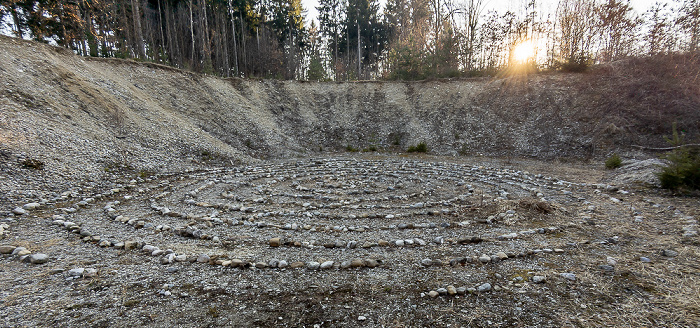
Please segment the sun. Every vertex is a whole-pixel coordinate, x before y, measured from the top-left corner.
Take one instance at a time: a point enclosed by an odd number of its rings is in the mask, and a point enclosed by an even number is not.
[[[535,54],[535,47],[531,40],[526,40],[516,45],[512,52],[514,61],[518,63],[525,63],[534,60]]]

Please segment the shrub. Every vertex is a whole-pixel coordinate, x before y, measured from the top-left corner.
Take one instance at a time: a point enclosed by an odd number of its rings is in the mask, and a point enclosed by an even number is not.
[[[346,151],[351,152],[358,152],[358,149],[351,146],[352,145],[347,145],[346,147]]]
[[[663,168],[659,176],[662,188],[674,190],[685,188],[700,190],[700,152],[682,148],[673,151],[664,157],[671,162],[669,166]]]
[[[688,189],[700,189],[700,149],[696,148],[690,148],[693,146],[684,146],[683,137],[677,131],[675,123],[673,126],[673,135],[672,139],[666,138],[669,143],[676,148],[662,157],[670,162],[669,166],[663,168],[659,175],[662,188],[674,190],[687,188]]]
[[[408,153],[417,152],[425,153],[428,151],[427,146],[425,142],[422,142],[415,146],[410,146],[407,150]]]
[[[42,170],[44,167],[44,163],[36,159],[30,158],[26,158],[28,159],[24,159],[21,163],[24,168],[36,170]]]
[[[614,154],[608,158],[605,162],[605,167],[608,169],[614,169],[618,168],[622,165],[622,161],[619,155],[615,154]]]

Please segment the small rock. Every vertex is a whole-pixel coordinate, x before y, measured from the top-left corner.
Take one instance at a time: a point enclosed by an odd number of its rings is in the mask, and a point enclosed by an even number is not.
[[[546,281],[546,277],[544,276],[533,276],[532,279],[533,282],[536,283],[544,283]]]
[[[489,283],[485,283],[479,286],[478,285],[477,291],[481,293],[490,291],[492,288],[491,284]]]
[[[22,207],[24,210],[31,211],[39,208],[41,205],[38,203],[32,202],[34,203],[29,203],[22,206],[24,207]]]
[[[484,254],[479,257],[479,261],[483,263],[487,263],[491,261],[491,257],[488,257],[490,256]]]
[[[74,268],[76,269],[72,269],[67,272],[67,275],[71,277],[78,277],[76,278],[82,277],[85,271],[85,268]]]
[[[378,266],[379,266],[379,262],[376,260],[372,259],[368,259],[367,261],[366,259],[366,266],[370,268],[374,268]]]
[[[15,248],[11,254],[11,255],[16,256],[21,256],[19,257],[30,254],[32,252],[23,247],[19,247]]]
[[[575,274],[571,273],[560,273],[560,276],[566,279],[571,281],[575,281],[576,279],[576,278]]]
[[[319,268],[320,267],[320,263],[319,262],[311,261],[306,264],[307,268],[311,270],[315,270]]]
[[[277,267],[280,268],[285,268],[289,266],[288,262],[285,260],[280,260],[278,263]]]
[[[290,264],[290,268],[294,269],[303,267],[305,265],[304,262],[298,261],[296,262],[294,262]]]
[[[433,263],[434,262],[430,259],[423,259],[422,261],[421,259],[421,264],[424,266],[428,267],[432,265]]]
[[[456,291],[458,295],[465,295],[467,291],[468,290],[464,287],[458,287],[460,288],[456,288]]]
[[[30,263],[35,264],[42,264],[48,262],[49,257],[48,256],[48,255],[40,253],[38,253],[30,255]]]
[[[496,257],[497,257],[501,260],[503,260],[508,259],[508,255],[506,253],[502,252],[498,252],[497,254],[496,252]]]
[[[202,254],[197,257],[197,262],[202,263],[208,263],[210,259],[210,257],[206,254]]]
[[[457,294],[457,291],[455,287],[451,285],[450,285],[445,289],[447,289],[447,293],[450,295],[454,295]]]
[[[92,277],[98,276],[97,275],[98,273],[96,269],[92,268],[88,268],[84,270],[83,277],[87,278]]]
[[[281,244],[281,239],[279,238],[273,238],[269,240],[269,243],[270,247],[279,247]]]
[[[651,261],[652,260],[646,257],[641,257],[638,259],[642,262],[646,263],[650,263]]]
[[[614,271],[614,267],[610,265],[601,265],[597,267],[603,271],[612,272]]]
[[[358,316],[357,320],[360,321],[364,321],[368,319],[364,316]]]
[[[1,246],[0,247],[0,254],[12,254],[13,252],[17,247],[9,245],[3,245]]]
[[[137,246],[137,242],[135,241],[125,241],[124,244],[124,249],[127,250],[135,249]]]
[[[440,294],[436,291],[433,290],[428,293],[428,294],[431,298],[435,298]]]
[[[329,269],[333,267],[334,263],[334,261],[325,261],[320,265],[320,269]]]
[[[12,213],[16,214],[17,215],[22,215],[26,213],[26,212],[23,208],[19,207],[15,207],[17,208],[13,209]]]
[[[443,296],[448,294],[448,290],[445,288],[438,288],[437,290],[438,294],[443,295]]]
[[[351,267],[361,267],[365,266],[365,262],[361,259],[353,259],[351,262]]]
[[[666,257],[674,257],[678,256],[679,253],[677,251],[669,249],[662,251],[662,255]]]

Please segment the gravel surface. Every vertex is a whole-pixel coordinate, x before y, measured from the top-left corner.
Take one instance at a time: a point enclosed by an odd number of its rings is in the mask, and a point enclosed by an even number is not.
[[[697,271],[697,201],[665,197],[642,191],[592,182],[603,174],[583,166],[560,166],[557,173],[570,173],[566,179],[540,171],[546,164],[528,160],[511,165],[499,160],[374,155],[333,157],[267,162],[254,165],[216,168],[142,178],[121,177],[114,185],[78,190],[48,199],[27,199],[6,208],[2,246],[2,319],[9,326],[93,325],[98,326],[212,326],[397,326],[600,326],[620,318],[652,320],[651,315],[634,317],[637,310],[620,311],[617,306],[640,303],[666,326],[687,326],[694,322]],[[680,290],[690,304],[673,303],[664,290]],[[689,311],[684,318],[671,315],[678,309]],[[679,269],[689,281],[675,281]],[[27,210],[22,214],[12,214],[15,207]],[[661,276],[673,285],[657,280]]]

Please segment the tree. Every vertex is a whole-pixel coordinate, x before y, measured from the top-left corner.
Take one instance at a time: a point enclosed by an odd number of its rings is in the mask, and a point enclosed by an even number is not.
[[[657,3],[645,13],[647,25],[647,31],[643,38],[646,43],[647,51],[646,51],[648,55],[653,56],[658,54],[671,52],[674,42],[674,33],[669,29],[672,27],[672,23],[667,12],[668,4]]]
[[[676,25],[680,27],[687,34],[686,49],[691,52],[700,49],[700,0],[682,0],[680,11],[680,15],[676,21]]]
[[[601,44],[601,52],[599,56],[599,60],[605,62],[621,58],[627,56],[634,47],[637,29],[641,22],[634,12],[629,4],[629,0],[624,1],[614,0],[606,0],[608,1],[596,7],[595,11],[598,19],[598,25],[599,37]]]
[[[333,49],[332,56],[332,61],[336,80],[339,78],[337,69],[335,69],[339,60],[339,50],[341,38],[343,31],[343,22],[347,13],[347,9],[346,2],[339,0],[320,0],[317,9],[319,13],[318,17],[320,34],[328,40],[329,48]]]

